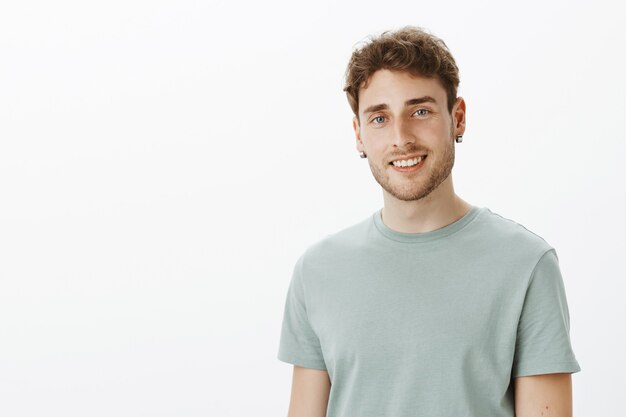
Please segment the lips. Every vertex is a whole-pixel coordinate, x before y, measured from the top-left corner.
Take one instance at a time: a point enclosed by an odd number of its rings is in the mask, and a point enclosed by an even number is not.
[[[421,160],[418,164],[410,166],[397,166],[392,163],[390,163],[392,169],[398,172],[407,173],[419,172],[422,168],[423,167],[425,162],[426,156],[423,156]]]
[[[391,160],[389,164],[393,165],[393,162],[403,160],[410,160],[421,156],[423,159],[428,155],[424,154],[417,154],[413,155],[396,157],[395,158]]]
[[[419,158],[418,165],[421,165],[424,160],[426,159],[427,155],[414,155],[416,156],[404,157],[396,159],[395,159],[388,164],[391,165],[395,167],[394,162],[399,161],[405,160],[407,161],[414,160],[415,158]]]

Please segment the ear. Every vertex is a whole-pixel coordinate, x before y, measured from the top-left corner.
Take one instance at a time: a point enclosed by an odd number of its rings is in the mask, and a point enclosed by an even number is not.
[[[364,146],[361,139],[359,123],[355,115],[353,119],[353,128],[355,133],[356,141],[356,149],[360,152],[365,150]]]
[[[452,110],[452,114],[454,127],[454,136],[463,135],[465,130],[466,124],[466,118],[465,120],[466,112],[466,105],[464,99],[461,97],[457,97],[455,104]]]

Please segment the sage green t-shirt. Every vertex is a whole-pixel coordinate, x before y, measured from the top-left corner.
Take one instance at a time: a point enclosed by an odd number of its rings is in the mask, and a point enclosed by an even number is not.
[[[514,416],[514,377],[559,372],[573,373],[581,370],[572,349],[569,333],[569,314],[565,290],[556,252],[544,239],[514,221],[505,218],[484,207],[473,206],[462,218],[440,229],[423,233],[400,233],[389,228],[382,222],[380,209],[359,223],[328,236],[309,246],[297,260],[287,292],[277,359],[291,364],[328,371],[331,387],[327,417],[491,417]]]

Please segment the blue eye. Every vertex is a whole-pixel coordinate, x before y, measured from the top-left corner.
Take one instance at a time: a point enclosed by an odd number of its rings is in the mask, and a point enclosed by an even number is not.
[[[383,123],[385,116],[384,116],[380,115],[382,116],[377,116],[372,119],[370,123],[379,124]],[[429,112],[430,114],[430,110],[426,109],[419,109],[415,111],[414,114],[418,114],[418,116],[426,116]],[[377,123],[377,119],[383,119],[378,122]]]

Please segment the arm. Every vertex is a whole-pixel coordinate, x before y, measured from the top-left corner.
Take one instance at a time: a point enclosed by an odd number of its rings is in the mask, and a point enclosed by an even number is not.
[[[288,414],[288,417],[326,417],[327,405],[331,387],[329,376],[327,371],[301,367],[294,364],[293,372],[291,396]]]
[[[546,374],[517,377],[515,379],[515,413],[516,417],[572,417],[572,385],[570,373],[554,373],[552,374]]]

